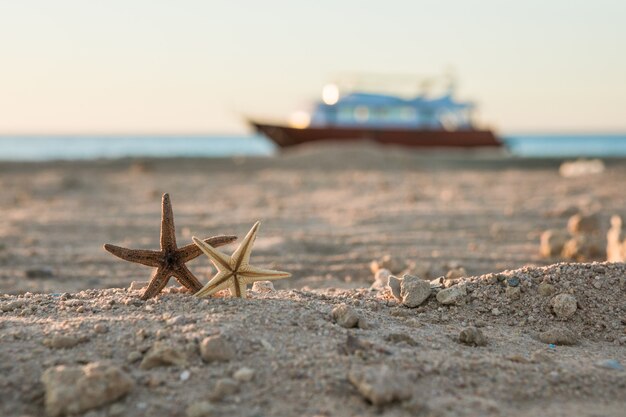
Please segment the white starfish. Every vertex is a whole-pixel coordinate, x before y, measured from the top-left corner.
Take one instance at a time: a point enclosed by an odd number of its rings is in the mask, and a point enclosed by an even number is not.
[[[217,250],[203,241],[195,237],[192,238],[194,243],[207,255],[218,271],[216,275],[199,291],[195,295],[199,297],[207,297],[215,293],[224,289],[229,289],[231,296],[246,298],[246,286],[257,281],[284,279],[290,277],[290,273],[280,271],[258,268],[250,265],[249,261],[252,248],[260,223],[256,222],[233,254],[229,256]]]

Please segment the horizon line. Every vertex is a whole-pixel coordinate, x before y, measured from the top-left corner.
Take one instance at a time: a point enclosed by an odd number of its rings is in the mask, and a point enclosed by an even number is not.
[[[262,136],[262,134],[252,131],[238,133],[234,132],[197,131],[189,132],[180,131],[164,132],[139,131],[135,132],[92,132],[87,131],[83,132],[0,132],[0,138],[15,137],[178,137],[239,137]],[[592,129],[547,129],[543,130],[537,129],[518,129],[504,130],[496,133],[497,136],[522,135],[543,135],[547,134],[560,135],[591,135],[595,134],[610,135],[626,135],[626,127],[621,129],[600,129],[596,130]]]

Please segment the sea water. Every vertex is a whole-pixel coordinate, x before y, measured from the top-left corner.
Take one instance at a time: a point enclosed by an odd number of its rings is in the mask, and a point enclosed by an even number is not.
[[[239,156],[268,156],[277,152],[276,146],[269,140],[259,135],[226,136],[209,135],[205,136],[0,136],[0,160],[25,161],[62,160],[138,157],[216,157]],[[522,135],[512,134],[502,136],[508,152],[517,157],[555,157],[559,158],[592,157],[626,157],[626,134],[544,134]]]
[[[626,134],[548,134],[516,135],[505,135],[504,140],[511,154],[524,157],[626,157]]]

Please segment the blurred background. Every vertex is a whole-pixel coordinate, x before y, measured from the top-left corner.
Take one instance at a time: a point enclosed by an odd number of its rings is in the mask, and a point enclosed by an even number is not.
[[[155,140],[149,143],[109,141],[105,147],[97,144],[110,136],[210,137],[217,140],[195,151],[199,155],[269,154],[274,146],[251,128],[246,118],[285,120],[321,97],[322,87],[340,77],[385,74],[388,79],[413,77],[420,82],[434,75],[452,75],[458,99],[475,101],[477,117],[521,155],[596,154],[625,154],[626,109],[626,26],[626,4],[620,0],[526,2],[476,1],[356,1],[303,3],[278,0],[240,4],[226,2],[144,0],[99,2],[26,0],[0,2],[0,136],[99,136],[96,141],[67,145],[65,157],[173,154],[184,155],[192,152],[183,141]],[[1,159],[63,157],[62,144],[5,140],[0,146]]]

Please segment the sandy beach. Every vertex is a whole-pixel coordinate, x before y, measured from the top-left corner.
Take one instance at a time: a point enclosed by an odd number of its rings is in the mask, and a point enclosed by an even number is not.
[[[612,214],[626,215],[625,160],[608,160],[603,173],[570,178],[559,176],[560,161],[516,159],[496,153],[421,153],[367,146],[304,147],[272,158],[106,160],[87,162],[0,163],[0,308],[0,360],[3,378],[0,384],[0,414],[6,416],[66,415],[73,412],[51,401],[57,366],[74,367],[78,375],[97,362],[123,388],[105,402],[76,408],[78,415],[103,416],[303,415],[307,416],[402,415],[622,416],[626,387],[626,266],[599,256],[585,264],[563,264],[560,257],[544,258],[539,253],[540,234],[547,229],[563,229],[575,212],[598,212],[604,236]],[[179,245],[191,243],[191,237],[233,234],[242,238],[257,219],[263,221],[251,257],[256,266],[292,272],[292,278],[274,282],[275,291],[253,291],[249,300],[218,298],[202,300],[178,292],[175,280],[162,296],[143,302],[130,283],[149,279],[150,268],[118,260],[101,248],[105,242],[132,248],[158,249],[161,194],[171,195]],[[401,304],[386,286],[370,289],[374,279],[371,262],[390,256],[384,266],[400,278],[405,272],[430,281],[463,267],[462,279],[432,283],[432,295],[416,309]],[[187,264],[204,285],[215,272],[207,257],[201,256]],[[219,338],[230,347],[228,357],[212,358],[204,339]],[[563,293],[575,298],[573,312],[561,315],[555,298]],[[465,292],[451,303],[441,303],[438,291],[462,287]],[[479,333],[462,343],[458,340],[463,329]],[[230,254],[236,243],[220,249]]]

